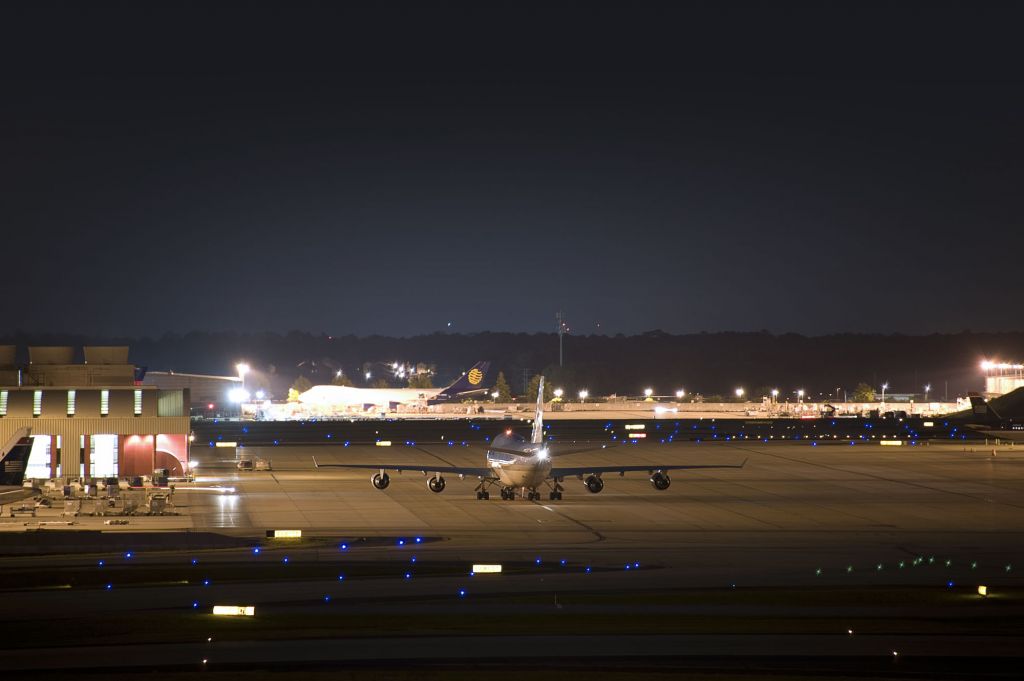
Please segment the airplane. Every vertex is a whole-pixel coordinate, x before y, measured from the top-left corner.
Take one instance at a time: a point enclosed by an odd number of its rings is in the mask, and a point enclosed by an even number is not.
[[[364,410],[375,408],[386,410],[401,404],[413,404],[424,403],[431,405],[454,401],[460,398],[484,394],[488,390],[483,384],[490,367],[490,362],[480,361],[447,387],[427,389],[417,388],[360,388],[348,386],[321,385],[315,386],[299,395],[299,401],[311,407],[328,408],[345,408],[358,407]]]
[[[34,490],[27,489],[22,486],[32,445],[29,428],[22,428],[11,437],[0,452],[0,504],[12,503],[37,494]]]
[[[486,467],[443,467],[408,465],[340,464],[319,463],[314,456],[313,461],[316,468],[345,468],[378,470],[371,477],[371,483],[378,490],[385,490],[390,484],[389,471],[417,471],[425,474],[432,473],[426,484],[431,492],[440,493],[446,488],[445,473],[455,475],[462,479],[468,476],[480,479],[475,492],[478,500],[489,500],[489,486],[499,485],[502,500],[515,500],[519,489],[521,498],[531,501],[540,500],[541,494],[538,488],[546,484],[550,487],[549,500],[561,500],[564,489],[562,485],[565,478],[576,477],[582,480],[588,492],[596,494],[604,489],[603,473],[647,472],[652,486],[659,491],[667,490],[672,481],[666,471],[690,469],[742,468],[746,461],[739,465],[653,465],[593,465],[566,467],[554,465],[552,459],[557,456],[606,448],[608,445],[556,452],[551,451],[559,445],[543,443],[543,398],[544,380],[541,376],[538,392],[535,416],[530,440],[509,430],[495,437],[488,447],[486,455]]]

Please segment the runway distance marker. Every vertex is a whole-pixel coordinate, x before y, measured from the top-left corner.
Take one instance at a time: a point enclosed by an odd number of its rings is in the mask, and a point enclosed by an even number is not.
[[[252,617],[255,613],[255,606],[217,605],[213,606],[212,614],[219,616],[247,616]]]
[[[267,530],[265,535],[269,538],[274,538],[278,539],[283,538],[302,538],[302,530]]]
[[[472,568],[472,572],[476,574],[497,573],[502,573],[502,564],[473,564]]]

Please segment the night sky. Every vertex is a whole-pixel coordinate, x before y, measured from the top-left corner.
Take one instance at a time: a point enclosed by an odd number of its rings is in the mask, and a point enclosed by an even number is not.
[[[48,2],[11,2],[0,10],[3,97],[0,101],[0,214],[5,290],[0,299],[1,327],[10,330],[139,335],[196,329],[408,335],[443,330],[551,331],[562,308],[574,333],[694,332],[724,330],[910,332],[1024,329],[1020,313],[1024,131],[1020,3],[402,3]]]

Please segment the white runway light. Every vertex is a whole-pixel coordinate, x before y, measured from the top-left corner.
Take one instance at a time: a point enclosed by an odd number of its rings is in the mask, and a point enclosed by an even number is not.
[[[472,567],[472,572],[476,574],[498,573],[502,572],[502,564],[474,564]]]

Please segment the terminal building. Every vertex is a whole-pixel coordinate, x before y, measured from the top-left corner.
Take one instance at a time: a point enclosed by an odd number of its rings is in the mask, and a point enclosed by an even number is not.
[[[151,475],[155,469],[166,469],[171,476],[182,476],[189,462],[189,393],[187,389],[163,389],[136,383],[136,369],[128,360],[128,346],[82,348],[80,361],[76,361],[76,347],[28,347],[26,360],[19,362],[16,346],[0,346],[0,442],[5,442],[22,429],[29,429],[34,441],[26,472],[28,478],[90,481],[99,478]]]
[[[1011,392],[1024,386],[1024,364],[1016,363],[985,360],[980,364],[985,376],[985,396],[990,397],[997,397]]]

